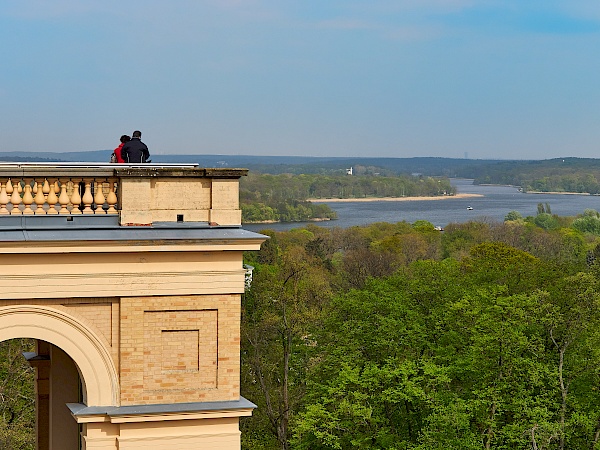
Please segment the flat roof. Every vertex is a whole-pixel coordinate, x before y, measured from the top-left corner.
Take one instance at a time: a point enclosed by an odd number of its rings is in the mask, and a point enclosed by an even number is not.
[[[239,226],[212,226],[205,222],[159,222],[149,226],[120,226],[116,215],[93,216],[78,215],[74,216],[66,216],[9,216],[0,218],[0,242],[30,242],[107,241],[111,242],[124,241],[131,241],[150,242],[158,240],[163,241],[200,240],[204,241],[241,240],[253,240],[260,239],[264,240],[266,236],[243,229]]]

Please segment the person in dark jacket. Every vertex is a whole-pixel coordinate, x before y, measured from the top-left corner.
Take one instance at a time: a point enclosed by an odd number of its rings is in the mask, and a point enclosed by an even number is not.
[[[141,140],[141,132],[137,130],[133,132],[131,140],[124,144],[121,150],[121,154],[123,159],[125,163],[144,163],[149,161],[149,156],[150,156],[148,148]]]

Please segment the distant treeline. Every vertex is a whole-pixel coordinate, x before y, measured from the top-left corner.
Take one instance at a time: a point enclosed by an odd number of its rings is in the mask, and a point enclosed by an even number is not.
[[[555,192],[572,192],[596,194],[600,194],[600,160],[596,159],[572,158],[556,159],[540,161],[514,161],[498,163],[479,167],[479,172],[475,179],[475,184],[501,184],[521,186],[524,191]]]
[[[268,159],[262,159],[256,156],[252,159],[240,160],[238,166],[249,168],[253,172],[273,174],[282,174],[286,173],[297,174],[345,175],[347,169],[352,167],[355,175],[378,174],[382,176],[393,176],[403,174],[408,175],[419,174],[427,176],[458,177],[473,178],[479,167],[496,163],[499,160],[476,160],[429,157],[405,158],[306,158],[295,158],[292,162],[283,157],[272,157]],[[234,164],[239,161],[232,159],[228,164]]]
[[[410,197],[454,195],[455,189],[447,178],[438,178],[402,175],[397,177],[388,177],[372,175],[357,176],[339,175],[296,175],[286,174],[274,175],[250,173],[247,177],[242,178],[240,184],[240,197],[244,222],[278,221],[287,222],[335,218],[335,213],[327,205],[310,203],[308,199],[387,197]]]

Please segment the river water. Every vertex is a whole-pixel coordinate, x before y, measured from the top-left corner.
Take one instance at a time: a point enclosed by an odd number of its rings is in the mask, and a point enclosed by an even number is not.
[[[431,201],[398,201],[348,202],[324,202],[337,212],[338,219],[332,221],[316,222],[317,226],[330,227],[349,227],[359,225],[365,225],[376,222],[394,222],[405,221],[412,223],[418,220],[426,220],[437,226],[445,227],[448,223],[462,223],[471,220],[503,221],[509,211],[518,211],[523,217],[536,215],[538,203],[548,204],[553,214],[561,216],[574,216],[589,208],[600,211],[600,196],[556,194],[527,194],[519,192],[517,188],[505,186],[483,186],[473,185],[472,180],[462,179],[452,179],[452,184],[456,186],[459,193],[471,193],[484,195],[479,197],[461,199],[455,198]],[[282,231],[307,225],[303,223],[267,224],[247,224],[243,228],[255,231],[268,228]],[[469,206],[474,209],[468,211]]]

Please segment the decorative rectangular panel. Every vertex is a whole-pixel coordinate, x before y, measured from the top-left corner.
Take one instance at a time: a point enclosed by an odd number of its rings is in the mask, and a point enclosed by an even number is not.
[[[218,317],[217,310],[173,310],[169,311],[144,311],[144,391],[171,391],[213,389],[217,387],[218,367],[218,344],[217,339]]]

